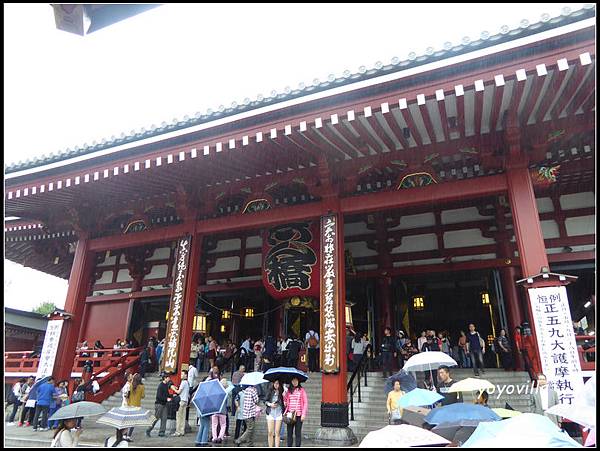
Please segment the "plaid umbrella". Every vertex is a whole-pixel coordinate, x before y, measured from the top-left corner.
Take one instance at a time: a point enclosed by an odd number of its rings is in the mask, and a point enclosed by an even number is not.
[[[155,418],[153,414],[148,410],[142,409],[139,407],[131,407],[127,406],[125,407],[117,407],[113,408],[108,412],[97,420],[97,422],[103,424],[114,427],[118,429],[123,429],[138,426],[151,426]]]
[[[384,390],[386,394],[393,390],[393,386],[396,380],[400,381],[401,389],[405,392],[409,392],[417,388],[417,383],[414,376],[403,369],[400,370],[400,371],[391,376],[387,378],[385,385]]]
[[[59,409],[48,419],[52,421],[59,420],[86,417],[103,414],[107,410],[101,405],[95,402],[83,401],[70,404]]]

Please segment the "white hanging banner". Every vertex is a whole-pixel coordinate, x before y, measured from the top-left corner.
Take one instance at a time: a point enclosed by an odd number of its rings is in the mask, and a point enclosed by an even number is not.
[[[64,322],[63,318],[58,320],[52,320],[48,321],[43,345],[38,367],[36,377],[36,379],[52,375],[56,356],[61,336],[62,327]]]
[[[532,288],[528,289],[532,310],[539,353],[543,370],[551,387],[557,392],[561,403],[566,404],[575,404],[575,397],[583,387],[583,378],[572,322],[567,293],[565,285],[540,288]]]

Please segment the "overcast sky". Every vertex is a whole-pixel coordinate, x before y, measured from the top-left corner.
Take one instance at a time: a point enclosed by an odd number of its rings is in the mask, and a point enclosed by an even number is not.
[[[474,41],[484,30],[495,35],[503,24],[515,28],[524,18],[534,24],[544,12],[556,17],[566,7],[579,10],[584,4],[519,4],[451,4],[315,4],[303,5],[239,4],[163,5],[83,37],[56,29],[52,7],[48,4],[4,4],[4,155],[6,164],[115,136],[200,112],[263,95],[267,97],[273,89],[281,93],[287,85],[295,89],[301,81],[308,85],[316,78],[324,80],[331,74],[340,75],[346,70],[357,73],[359,66],[373,67],[378,60],[387,65],[394,56],[405,60],[409,53],[424,54],[428,46],[438,50],[448,41],[457,44],[467,35]],[[7,306],[29,310],[44,300],[52,300],[60,307],[64,305],[66,282],[5,261],[5,301]]]

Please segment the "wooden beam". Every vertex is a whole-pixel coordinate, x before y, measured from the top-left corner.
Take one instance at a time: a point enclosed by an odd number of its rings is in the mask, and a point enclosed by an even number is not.
[[[424,104],[418,105],[421,116],[431,143],[437,143],[437,137],[435,133],[435,129],[431,119],[429,111],[427,107],[427,99]],[[434,102],[436,102],[435,100],[434,98]]]
[[[577,94],[573,100],[567,107],[567,116],[573,115],[582,105],[585,101],[591,95],[595,88],[595,78],[592,74],[588,79],[584,85]]]
[[[404,208],[421,204],[428,204],[432,205],[459,199],[468,199],[503,193],[508,189],[505,174],[468,179],[435,184],[410,190],[410,195],[404,195],[400,190],[376,193],[372,193],[367,196],[357,196],[341,199],[342,211],[346,214],[375,211],[396,208]]]
[[[399,110],[405,122],[411,133],[411,135],[416,142],[418,147],[423,147],[423,141],[415,122],[413,118],[409,107],[408,106],[405,108],[400,108]]]
[[[537,73],[533,75],[533,83],[529,91],[528,97],[522,112],[519,118],[519,121],[522,126],[526,126],[529,118],[536,104],[545,81],[547,75],[539,76]]]
[[[491,107],[490,122],[490,133],[494,133],[496,132],[498,120],[502,102],[505,87],[505,83],[500,86],[495,86],[492,101]]]
[[[438,101],[434,104],[438,109],[440,116],[442,126],[443,142],[450,141],[450,133],[446,108],[445,98]]]
[[[574,71],[560,97],[553,107],[550,113],[551,120],[559,117],[562,111],[573,98],[578,89],[581,87],[581,83],[588,72],[586,67],[576,65],[573,70]],[[590,73],[592,79],[596,79],[593,69]]]
[[[474,93],[474,135],[481,135],[481,126],[483,109],[484,95],[485,89],[478,91],[475,88]]]
[[[464,103],[464,93],[461,95],[456,94],[455,90],[455,95],[457,111],[456,122],[456,129],[459,134],[459,138],[464,137],[466,138],[466,123]]]
[[[218,292],[239,290],[257,288],[263,288],[264,286],[262,280],[258,280],[256,281],[252,281],[234,282],[223,284],[214,284],[200,285],[197,292],[202,293]]]
[[[552,79],[547,89],[543,100],[535,114],[535,123],[541,123],[543,122],[549,108],[552,104],[553,100],[555,99],[565,77],[569,70],[567,69],[559,71],[558,67],[555,67],[552,74]]]
[[[402,150],[406,150],[410,147],[408,141],[404,138],[403,131],[400,127],[395,118],[391,109],[390,109],[388,113],[381,112],[382,117],[392,131],[397,140],[399,141],[402,147]]]
[[[392,139],[388,135],[375,116],[376,112],[372,112],[371,116],[365,118],[375,133],[383,142],[388,150],[392,151],[396,150],[396,146]],[[362,123],[360,128],[364,128],[362,125]]]

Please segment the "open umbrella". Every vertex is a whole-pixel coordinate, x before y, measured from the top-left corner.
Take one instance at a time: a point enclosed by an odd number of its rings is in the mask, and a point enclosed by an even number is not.
[[[482,448],[491,447],[514,448],[572,447],[580,447],[582,446],[561,430],[549,419],[542,415],[527,413],[503,421],[489,422],[481,422],[473,434],[462,446],[467,448],[471,447]]]
[[[295,377],[302,383],[308,379],[308,375],[302,371],[295,368],[289,367],[278,367],[269,369],[264,373],[263,378],[268,381],[272,382],[279,379],[283,383],[291,383],[291,379]]]
[[[479,391],[488,390],[493,390],[495,386],[490,382],[486,380],[482,379],[472,378],[470,377],[463,380],[456,382],[450,387],[448,389],[448,393],[463,392]]]
[[[404,364],[403,369],[406,371],[429,371],[432,379],[434,379],[433,370],[437,370],[440,366],[458,366],[457,362],[446,353],[438,351],[427,351],[416,354],[409,358]]]
[[[103,414],[106,412],[106,408],[99,404],[94,402],[84,401],[73,403],[58,409],[48,420],[59,420],[93,416]]]
[[[430,431],[414,426],[404,424],[400,425],[390,425],[375,431],[369,432],[361,442],[359,447],[397,448],[403,447],[424,446],[444,445],[449,443],[448,440]]]
[[[400,381],[401,390],[405,392],[409,392],[417,388],[417,383],[414,376],[403,369],[400,370],[400,371],[391,376],[387,378],[384,389],[386,394],[393,390],[393,386],[396,380]]]
[[[113,408],[97,420],[98,423],[114,427],[118,429],[123,429],[138,426],[149,426],[153,424],[154,416],[150,411],[139,407],[131,407],[127,406],[125,407],[117,407]]]
[[[196,408],[199,416],[205,416],[220,413],[227,398],[227,392],[221,383],[218,379],[213,379],[200,383],[192,400],[192,402]]]
[[[425,418],[426,423],[437,425],[446,422],[461,420],[499,421],[502,418],[495,413],[489,408],[479,405],[463,403],[455,403],[452,404],[433,409],[431,411]]]
[[[492,408],[493,411],[501,417],[504,418],[511,418],[522,414],[522,412],[513,409],[499,408]]]
[[[432,405],[445,398],[443,396],[436,392],[419,388],[415,388],[415,389],[407,393],[400,397],[398,403],[400,407],[417,406],[427,406]]]
[[[415,406],[407,406],[403,411],[402,416],[402,420],[408,424],[413,426],[422,427],[425,423],[425,418],[431,410],[427,408]]]
[[[261,372],[256,371],[254,372],[248,373],[244,375],[240,381],[240,385],[259,385],[263,383],[269,382],[270,381],[264,379],[264,374]]]
[[[480,420],[457,420],[459,421],[445,422],[434,427],[431,431],[453,442],[460,444],[464,443],[472,434],[480,423]]]
[[[596,444],[596,428],[592,428],[589,432],[584,444],[584,446],[588,447],[589,446],[595,446]]]
[[[560,416],[566,418],[587,428],[595,428],[596,424],[596,408],[581,404],[575,404],[571,405],[567,404],[557,404],[545,410],[545,414],[550,414]]]
[[[457,366],[457,362],[447,354],[439,351],[430,351],[428,352],[422,352],[411,357],[406,361],[403,367],[404,371],[427,371],[433,369],[438,369],[441,365],[452,366]]]

